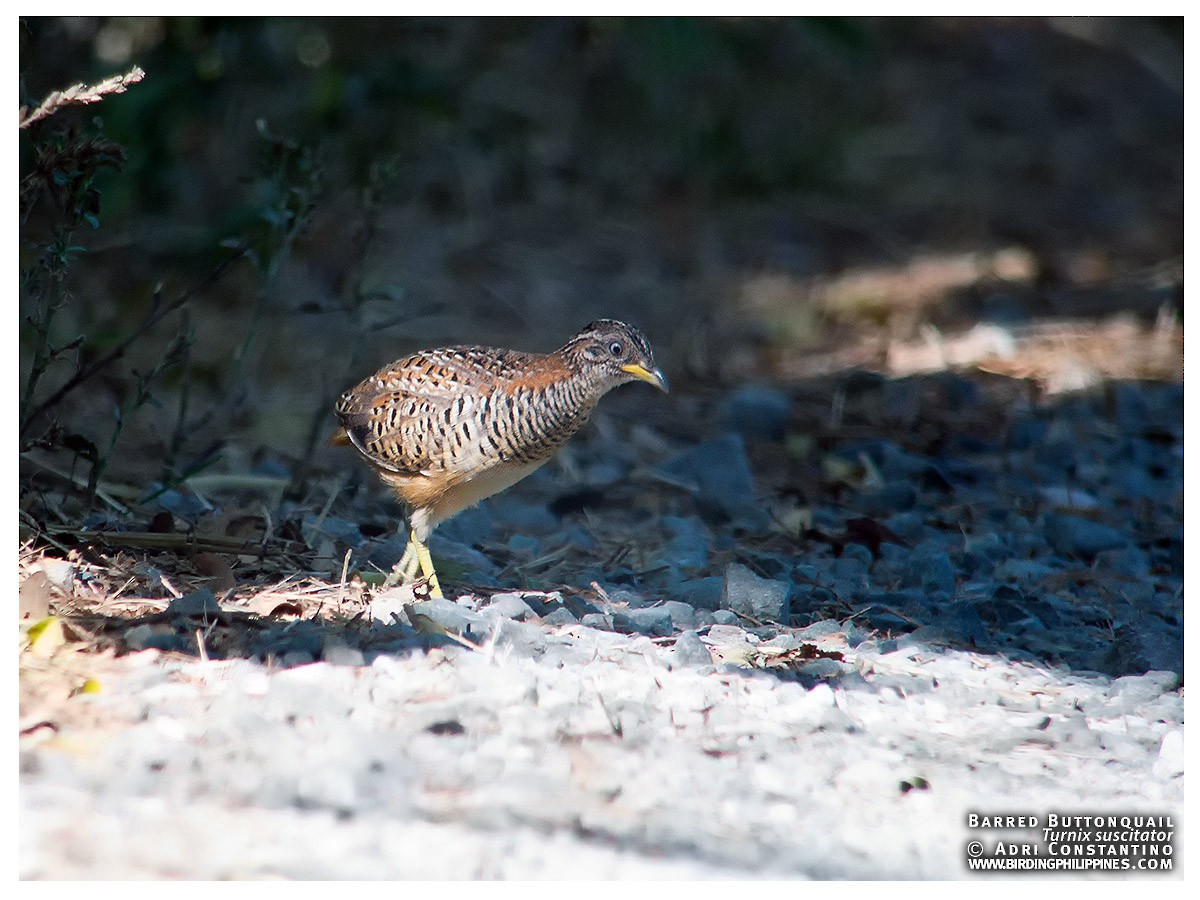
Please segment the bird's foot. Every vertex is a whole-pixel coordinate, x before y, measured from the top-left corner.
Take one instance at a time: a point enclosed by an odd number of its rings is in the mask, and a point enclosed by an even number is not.
[[[385,586],[394,586],[398,584],[420,584],[428,588],[428,597],[435,599],[444,599],[428,548],[412,533],[404,555],[385,580]],[[417,574],[419,570],[423,577],[418,581]]]

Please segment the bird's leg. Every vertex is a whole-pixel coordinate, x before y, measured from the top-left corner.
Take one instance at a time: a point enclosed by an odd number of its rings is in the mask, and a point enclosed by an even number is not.
[[[415,545],[417,558],[422,573],[425,577],[430,589],[430,596],[435,599],[444,599],[428,548],[424,543],[419,541],[414,530],[410,541]]]
[[[410,532],[410,538],[403,556],[396,568],[405,583],[410,583],[415,579],[419,564],[416,538]]]
[[[404,553],[400,561],[396,563],[385,581],[385,586],[389,587],[398,584],[408,584],[414,581],[419,567],[418,542],[414,533],[410,531],[410,537]]]

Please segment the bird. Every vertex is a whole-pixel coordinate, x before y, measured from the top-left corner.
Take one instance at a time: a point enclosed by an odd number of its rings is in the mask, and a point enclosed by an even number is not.
[[[342,394],[334,407],[338,428],[330,443],[352,445],[410,511],[408,545],[393,574],[414,583],[418,567],[433,598],[444,598],[426,542],[437,524],[522,480],[548,461],[587,421],[603,395],[623,384],[640,380],[669,393],[667,378],[655,365],[650,344],[640,329],[610,318],[590,322],[556,351],[542,354],[478,346],[452,346],[421,351],[387,365]]]

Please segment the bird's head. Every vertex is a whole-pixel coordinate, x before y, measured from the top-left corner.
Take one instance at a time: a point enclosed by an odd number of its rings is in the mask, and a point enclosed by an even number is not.
[[[589,375],[608,388],[636,380],[644,381],[667,393],[669,389],[664,375],[654,364],[652,350],[645,336],[636,328],[616,320],[604,319],[590,323],[566,344],[560,351],[568,364]]]

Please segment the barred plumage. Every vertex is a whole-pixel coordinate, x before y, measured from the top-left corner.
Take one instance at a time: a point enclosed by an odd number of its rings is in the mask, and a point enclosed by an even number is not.
[[[666,381],[654,364],[650,345],[639,330],[613,319],[590,323],[555,353],[539,354],[472,346],[460,346],[424,351],[392,363],[343,394],[335,407],[340,429],[333,441],[352,443],[412,511],[410,550],[403,563],[412,577],[418,561],[436,596],[441,596],[424,543],[435,524],[520,480],[540,466],[587,421],[597,402],[611,389],[628,381],[644,380],[666,391]]]

